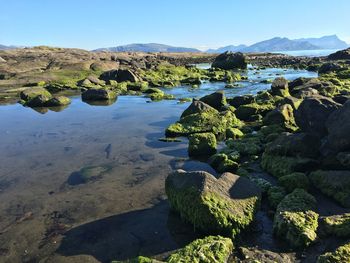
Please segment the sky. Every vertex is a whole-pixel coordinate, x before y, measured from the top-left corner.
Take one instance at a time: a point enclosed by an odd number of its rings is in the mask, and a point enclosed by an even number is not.
[[[315,37],[335,34],[350,44],[350,0],[344,0],[235,0],[93,0],[0,0],[0,44],[27,46],[43,45],[92,49],[104,47],[110,47],[132,43],[160,43],[178,46],[193,47],[201,49],[215,48],[233,44],[251,44],[277,36],[290,38]]]

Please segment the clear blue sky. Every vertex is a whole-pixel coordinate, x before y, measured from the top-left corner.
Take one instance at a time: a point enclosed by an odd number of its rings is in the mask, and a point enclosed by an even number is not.
[[[1,0],[0,29],[0,44],[11,45],[45,45],[91,49],[133,43],[147,43],[152,42],[199,48],[218,47],[230,44],[249,44],[277,36],[283,36],[291,38],[309,37],[335,34],[350,43],[350,0],[201,0],[65,0]]]

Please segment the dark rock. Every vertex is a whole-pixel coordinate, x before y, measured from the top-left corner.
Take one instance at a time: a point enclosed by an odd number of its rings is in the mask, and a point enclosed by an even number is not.
[[[57,96],[59,97],[54,97],[49,100],[46,103],[45,101],[45,106],[48,107],[54,107],[63,106],[67,105],[71,103],[71,101],[68,97],[62,96]]]
[[[301,129],[302,131],[312,133],[320,137],[324,137],[327,133],[327,130],[325,124],[330,114],[340,107],[341,105],[335,102],[331,99],[327,97],[319,96],[314,96],[312,97],[308,97],[304,99],[295,113],[295,119],[297,124]]]
[[[25,103],[26,106],[33,107],[42,107],[46,106],[46,104],[50,99],[52,97],[49,97],[45,95],[37,95],[37,96],[30,100]]]
[[[50,98],[52,97],[50,93],[45,88],[39,87],[33,87],[35,88],[30,88],[23,90],[20,94],[20,98],[25,101],[29,101],[32,99],[33,99],[39,95],[46,96],[44,97]]]
[[[216,153],[217,142],[216,139],[215,135],[212,133],[197,133],[199,134],[194,134],[189,136],[188,154],[192,157],[199,156],[209,156],[215,153]]]
[[[350,48],[344,50],[338,51],[329,55],[328,58],[332,60],[341,60],[350,59]]]
[[[117,94],[113,91],[105,89],[90,89],[82,93],[82,99],[87,101],[92,100],[92,101],[97,100],[111,100],[116,98]]]
[[[139,79],[135,73],[128,69],[116,69],[118,70],[113,70],[105,72],[102,75],[101,73],[100,79],[104,80],[105,81],[114,80],[118,82],[130,81],[131,82],[138,82],[139,80]]]
[[[219,68],[227,70],[234,69],[245,69],[247,68],[247,64],[246,57],[244,54],[239,52],[235,53],[228,51],[227,52],[220,54],[218,57],[217,56],[212,64],[213,69],[214,68]]]
[[[225,91],[218,91],[203,97],[199,100],[220,111],[224,109],[227,104],[226,99],[224,92]]]
[[[230,99],[227,99],[228,103],[232,106],[236,107],[237,108],[242,105],[244,105],[252,103],[254,100],[254,96],[252,95],[245,95],[241,96],[237,96]]]
[[[325,63],[319,68],[318,72],[321,74],[329,73],[331,72],[335,72],[341,69],[342,68],[339,64],[333,63]]]
[[[285,78],[281,77],[277,77],[273,82],[271,86],[271,94],[283,97],[289,96],[288,83],[288,82]]]
[[[201,113],[201,112],[210,110],[211,111],[216,110],[207,104],[199,100],[193,100],[193,101],[189,107],[182,113],[181,118],[182,118],[189,115],[197,113]]]

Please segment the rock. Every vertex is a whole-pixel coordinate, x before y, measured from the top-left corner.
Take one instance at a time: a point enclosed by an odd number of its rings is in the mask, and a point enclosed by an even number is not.
[[[347,263],[349,262],[350,254],[350,243],[348,243],[344,245],[339,247],[333,252],[328,252],[322,255],[320,255],[317,261],[317,263]]]
[[[241,96],[238,96],[234,97],[231,99],[227,99],[228,103],[236,108],[237,108],[242,105],[250,104],[250,103],[254,102],[254,97],[251,95],[245,95]]]
[[[130,81],[131,82],[137,82],[140,80],[138,76],[130,70],[128,69],[119,69],[115,70],[112,70],[105,72],[101,74],[100,79],[101,79],[105,81],[114,80],[118,82]]]
[[[239,52],[235,53],[228,51],[225,52],[216,57],[212,65],[213,68],[218,68],[227,70],[234,69],[246,69],[247,67],[247,63],[246,56],[242,53]]]
[[[0,63],[5,63],[7,61],[1,57],[0,58]]]
[[[46,90],[45,88],[39,87],[32,87],[34,88],[30,88],[23,90],[20,94],[20,98],[26,102],[28,102],[33,99],[39,95],[41,95],[46,98],[50,99],[52,97],[51,93]]]
[[[193,114],[200,113],[207,111],[217,112],[216,111],[216,110],[207,104],[199,100],[193,100],[189,107],[182,113],[181,118],[182,118],[189,115]]]
[[[284,97],[290,96],[288,86],[288,80],[282,77],[278,77],[272,82],[271,89],[271,94],[275,96],[279,96]]]
[[[217,144],[215,135],[212,133],[197,133],[199,134],[194,134],[189,136],[189,141],[188,152],[189,156],[209,156],[217,152],[216,151]]]
[[[171,207],[180,213],[181,217],[193,224],[195,228],[199,229],[205,233],[216,234],[221,234],[232,238],[238,235],[242,230],[247,228],[254,219],[255,213],[259,205],[260,195],[260,190],[252,183],[248,179],[229,173],[222,174],[218,179],[206,172],[201,171],[191,172],[186,172],[182,170],[178,170],[170,175],[166,178],[165,188]]]
[[[335,102],[331,99],[326,97],[320,96],[312,96],[314,97],[309,97],[303,100],[299,107],[295,112],[295,120],[297,124],[301,129],[301,130],[305,132],[309,132],[318,136],[321,138],[327,134],[327,130],[325,124],[330,114],[340,107],[341,105]]]
[[[254,116],[258,116],[256,115],[261,114],[263,115],[267,113],[269,111],[274,109],[276,107],[272,104],[264,104],[250,103],[252,104],[248,104],[239,106],[235,112],[236,116],[240,119],[246,121],[252,121],[254,120]]]
[[[225,95],[223,91],[218,91],[203,97],[199,99],[201,101],[220,111],[224,109],[227,104]]]
[[[319,74],[324,74],[338,71],[339,70],[342,68],[339,64],[333,63],[326,63],[322,64],[318,71]]]
[[[343,206],[350,209],[350,170],[339,171],[335,170],[330,170],[326,171],[322,170],[318,170],[311,173],[309,177],[313,185],[317,188],[323,193],[331,197],[337,201]]]
[[[300,189],[308,190],[309,186],[309,180],[307,176],[303,173],[300,173],[297,172],[283,176],[278,179],[279,184],[285,188],[288,192],[291,192],[297,188],[302,188]]]
[[[341,107],[330,114],[325,124],[328,134],[326,146],[333,150],[337,152],[346,151],[350,150],[350,99]]]
[[[208,162],[218,173],[231,172],[233,173],[237,171],[238,167],[239,166],[237,162],[239,158],[239,154],[237,155],[221,153],[219,153],[212,155],[208,160]]]
[[[316,207],[316,201],[314,197],[301,189],[295,189],[292,193],[288,194],[278,205],[274,219],[273,228],[276,235],[281,238],[287,241],[292,248],[303,248],[308,246],[317,239],[316,231],[318,226],[318,214],[313,211]]]
[[[101,166],[89,166],[81,169],[80,171],[74,172],[70,175],[67,181],[68,185],[77,185],[86,183],[90,181],[94,181],[100,179],[103,175],[104,174],[110,170],[110,168],[109,167]]]
[[[279,253],[259,248],[255,247],[250,247],[246,248],[244,247],[240,247],[239,250],[239,255],[240,253],[242,259],[237,262],[244,263],[294,263],[295,261],[286,253]]]
[[[182,84],[195,85],[200,85],[202,83],[200,78],[198,77],[194,78],[196,77],[190,77],[188,78],[183,79],[180,81]]]
[[[87,100],[85,101],[94,100],[112,100],[116,98],[117,97],[117,93],[113,91],[106,89],[90,89],[82,93],[82,100]]]
[[[168,137],[186,136],[190,134],[196,133],[211,132],[217,135],[222,135],[224,136],[228,127],[240,127],[242,124],[231,111],[228,111],[220,113],[215,109],[211,108],[206,110],[199,113],[192,114],[181,118],[178,122],[172,124],[166,129],[165,134]]]
[[[228,148],[237,152],[241,155],[244,156],[255,156],[259,155],[262,151],[262,147],[260,139],[258,136],[246,136],[241,139],[237,140],[234,140],[230,139],[226,141],[226,144]]]
[[[233,250],[233,244],[231,238],[226,238],[219,236],[209,236],[202,239],[198,239],[192,242],[184,248],[178,250],[167,259],[167,263],[192,262],[199,262],[208,263],[212,262],[225,263],[228,259]]]
[[[350,59],[350,48],[347,49],[338,51],[329,55],[328,58],[328,59],[335,60],[343,60]]]
[[[288,104],[292,106],[293,110],[299,109],[298,108],[300,105],[302,101],[301,99],[296,98],[292,96],[288,96],[286,97],[285,97],[277,102],[277,105],[280,106],[285,105],[283,104]]]
[[[280,186],[273,186],[271,187],[270,187],[267,193],[268,195],[268,201],[270,206],[274,209],[276,209],[279,204],[287,194],[286,189]]]
[[[294,117],[293,110],[292,106],[288,104],[284,104],[269,112],[266,115],[263,119],[263,124],[266,125],[272,125],[276,124],[281,126],[281,127],[290,129],[291,130],[295,130],[297,129]]]
[[[236,139],[240,138],[244,136],[243,132],[237,128],[228,128],[226,131],[226,136],[227,140],[229,138]]]
[[[48,107],[55,107],[68,105],[72,102],[71,101],[68,97],[62,96],[57,96],[59,97],[54,97],[49,100],[45,102],[45,106]]]
[[[52,97],[48,97],[45,95],[39,95],[34,98],[26,102],[24,105],[30,107],[45,107],[50,99]]]
[[[325,234],[340,237],[350,237],[350,213],[346,213],[344,214],[329,216],[321,218],[321,227]]]

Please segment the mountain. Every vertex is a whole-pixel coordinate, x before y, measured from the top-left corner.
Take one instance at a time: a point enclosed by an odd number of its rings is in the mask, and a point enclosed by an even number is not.
[[[0,43],[0,50],[5,50],[18,48],[15,46],[9,46],[1,45]]]
[[[306,38],[296,39],[293,41],[303,42],[307,42],[313,45],[320,47],[320,49],[344,49],[350,46],[346,43],[346,42],[339,39],[337,35],[332,35],[328,36],[324,36],[319,38]]]
[[[121,52],[201,52],[200,50],[192,48],[178,47],[171,46],[162,44],[153,43],[150,43],[146,44],[132,44],[126,45],[107,48],[102,48],[94,50],[92,51],[102,51]]]
[[[205,52],[210,53],[223,53],[227,51],[237,52],[242,50],[243,49],[247,47],[247,45],[241,44],[243,45],[239,45],[237,46],[231,45],[223,47],[216,49],[209,49]]]

